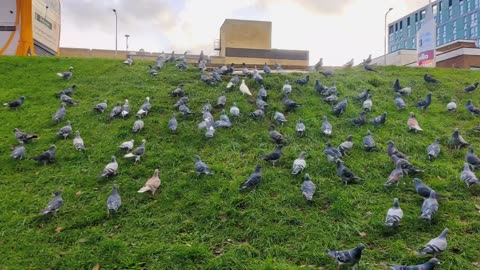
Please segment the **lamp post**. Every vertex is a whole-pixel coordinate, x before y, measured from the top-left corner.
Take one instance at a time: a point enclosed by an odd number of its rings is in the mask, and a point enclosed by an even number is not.
[[[129,34],[125,34],[126,42],[126,49],[128,55],[128,38],[131,36]]]
[[[387,64],[387,16],[393,9],[394,8],[389,8],[389,9],[385,14],[385,21],[384,38],[384,66],[388,65]]]
[[[118,35],[118,18],[116,9],[113,9],[113,11],[115,15],[115,55],[117,55],[117,47],[118,37],[117,39]]]

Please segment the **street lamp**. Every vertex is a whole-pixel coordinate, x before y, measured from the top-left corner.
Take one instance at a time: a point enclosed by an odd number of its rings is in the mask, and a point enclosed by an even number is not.
[[[128,55],[128,38],[131,36],[129,34],[125,34],[126,40],[126,49]]]
[[[393,9],[394,8],[389,8],[385,15],[385,21],[384,38],[384,66],[388,65],[387,64],[387,16]]]
[[[115,15],[115,55],[117,55],[117,46],[118,38],[117,40],[118,32],[118,18],[116,9],[113,9],[113,11]]]

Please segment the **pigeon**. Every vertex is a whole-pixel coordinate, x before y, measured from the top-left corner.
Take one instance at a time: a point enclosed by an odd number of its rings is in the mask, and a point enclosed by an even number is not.
[[[156,61],[156,66],[157,70],[160,70],[163,66],[165,62],[166,61],[162,58],[158,58]]]
[[[371,90],[369,89],[367,89],[358,94],[356,98],[355,99],[361,102],[363,102],[367,99],[370,94]]]
[[[370,54],[367,59],[364,59],[363,62],[365,64],[370,64],[372,61],[372,55]]]
[[[373,72],[378,73],[378,71],[373,68],[373,66],[366,64],[363,65],[365,70],[368,72]]]
[[[343,65],[343,67],[347,68],[351,68],[354,64],[354,60],[352,57],[352,59]]]
[[[193,113],[187,106],[185,103],[182,103],[178,108],[178,109],[182,114],[183,115],[188,115]]]
[[[121,109],[121,113],[120,114],[122,117],[123,118],[127,117],[130,111],[130,105],[128,99],[126,99],[124,104]]]
[[[188,66],[187,62],[183,61],[179,63],[176,66],[177,69],[182,71],[187,69],[188,67]]]
[[[67,112],[65,108],[65,103],[61,103],[61,105],[60,107],[52,117],[52,120],[56,121],[54,122],[59,122],[61,120],[65,117]]]
[[[370,122],[375,125],[381,125],[385,124],[386,120],[387,112],[384,112],[383,114],[374,118],[370,119]]]
[[[323,116],[323,120],[322,124],[321,129],[324,134],[331,137],[333,129],[331,124],[329,122],[327,116]]]
[[[287,112],[289,112],[296,109],[297,108],[302,106],[302,105],[290,99],[288,95],[284,95],[283,102],[285,106]]]
[[[266,75],[270,75],[271,71],[271,68],[266,64],[268,63],[265,63],[263,69],[263,70]]]
[[[112,110],[110,113],[110,119],[114,118],[115,117],[120,116],[122,111],[122,106],[120,101],[118,101],[116,105]]]
[[[320,58],[318,62],[314,65],[314,70],[319,71],[320,71],[323,66],[323,58]]]
[[[431,103],[431,98],[432,94],[433,93],[429,92],[424,100],[420,101],[415,104],[415,107],[417,107],[422,111],[426,110],[430,105]]]
[[[430,194],[429,198],[425,198],[421,208],[422,212],[421,216],[420,217],[424,219],[431,220],[434,214],[438,211],[439,205],[436,199],[436,192],[432,190]]]
[[[392,161],[395,165],[396,166],[400,165],[404,173],[408,175],[409,174],[420,173],[424,171],[420,169],[415,166],[405,159],[403,159],[395,155],[390,156],[390,157]]]
[[[336,95],[338,96],[339,94],[337,90],[336,83],[337,82],[332,82],[332,86],[328,88],[325,89],[321,94],[321,95],[326,96]]]
[[[146,116],[151,109],[150,98],[150,97],[147,96],[139,111],[140,113],[140,111],[144,111],[144,113]],[[137,115],[139,114],[138,112]]]
[[[73,84],[72,86],[66,89],[62,90],[57,93],[57,96],[60,96],[63,92],[66,95],[71,96],[75,91],[77,86],[75,85],[77,84]]]
[[[232,73],[236,70],[235,69],[234,63],[231,63],[231,64],[228,68],[224,69],[222,69],[222,75],[229,75],[234,74]]]
[[[267,101],[268,97],[267,91],[266,90],[262,84],[259,90],[258,95],[263,101]]]
[[[197,175],[198,176],[200,176],[202,174],[209,175],[213,175],[213,172],[210,171],[207,164],[203,162],[199,156],[197,155],[195,155],[195,164],[194,164]]]
[[[255,80],[258,84],[262,84],[263,82],[263,78],[258,72],[256,69],[256,66],[253,74],[254,81]]]
[[[373,103],[371,99],[371,95],[368,95],[367,99],[363,102],[362,108],[366,111],[371,111],[372,109]]]
[[[66,95],[62,90],[60,96],[60,101],[70,105],[74,105],[78,104],[78,102],[74,100],[70,97],[71,96]]]
[[[176,57],[175,56],[174,61],[180,61],[182,62],[186,60],[187,58],[187,51],[185,51],[184,54],[178,57]]]
[[[179,99],[173,106],[174,108],[178,108],[183,104],[187,104],[189,101],[189,95],[187,92],[187,94]]]
[[[198,66],[198,68],[202,71],[203,71],[207,70],[206,63],[204,60],[200,60],[202,61],[199,61]]]
[[[104,113],[104,112],[107,108],[107,100],[104,100],[104,101],[92,107],[93,109],[100,113]]]
[[[177,124],[176,115],[177,114],[173,113],[172,116],[168,122],[168,127],[172,132],[176,132],[178,123]]]
[[[206,128],[214,122],[214,120],[213,116],[209,111],[205,111],[202,116],[203,121],[198,124],[198,129],[202,129]]]
[[[206,128],[205,136],[206,138],[210,138],[214,137],[215,130],[213,125],[210,121]]]
[[[144,126],[144,122],[141,119],[137,119],[134,123],[132,128],[132,132],[136,133],[142,130]]]
[[[225,94],[225,93],[226,92],[222,91],[221,95],[218,97],[216,107],[219,108],[224,108],[226,104],[227,100]]]
[[[365,111],[363,111],[359,114],[361,115],[357,118],[355,118],[351,120],[352,124],[357,125],[364,125],[366,122],[366,115]]]
[[[261,108],[260,108],[255,111],[251,113],[250,114],[251,117],[255,119],[259,119],[263,117],[265,113],[263,109]]]
[[[80,133],[81,132],[77,131],[76,130],[75,137],[73,140],[73,144],[76,150],[78,151],[82,151],[86,150],[83,139],[81,138]]]
[[[175,89],[169,92],[169,96],[174,97],[183,97],[186,93],[183,88],[184,86],[183,84],[179,84]]]
[[[45,151],[41,154],[32,158],[32,160],[34,160],[42,163],[45,165],[49,162],[53,162],[55,158],[56,151],[56,147],[55,145],[51,145],[48,150]]]
[[[338,101],[338,99],[339,93],[334,93],[328,96],[323,99],[326,103],[331,104],[333,104]]]
[[[111,158],[111,162],[108,163],[104,168],[102,172],[99,176],[100,178],[103,177],[110,177],[116,175],[118,171],[118,164],[115,156],[112,156]]]
[[[220,73],[219,74],[220,70],[218,69],[214,69],[211,74],[212,78],[216,81],[221,82],[222,80]]]
[[[434,142],[430,145],[427,147],[427,151],[428,157],[429,159],[433,159],[437,158],[440,153],[440,138],[436,138]]]
[[[320,73],[326,77],[330,77],[334,75],[335,73],[335,71],[333,70],[326,70],[318,72]]]
[[[35,134],[29,134],[21,131],[17,128],[15,128],[14,131],[14,135],[15,139],[19,141],[20,142],[28,142],[28,141],[39,137]]]
[[[409,96],[411,94],[412,90],[411,86],[409,84],[408,86],[401,89],[396,92],[403,96]]]
[[[174,62],[176,60],[175,53],[173,50],[172,52],[168,58],[167,59],[168,62]]]
[[[421,182],[421,180],[417,178],[415,178],[414,181],[415,190],[421,197],[425,198],[425,199],[430,197],[430,193],[433,191],[435,191],[425,184]],[[436,194],[436,197],[439,198],[443,198],[445,197],[439,194]]]
[[[363,145],[365,150],[370,152],[371,151],[372,151],[377,148],[376,147],[375,141],[372,136],[370,130],[368,130],[366,135],[363,139]]]
[[[57,133],[57,135],[61,136],[65,139],[72,133],[72,129],[71,122],[69,119],[67,122],[67,125],[61,128]]]
[[[17,109],[21,107],[25,99],[24,95],[23,97],[22,95],[19,99],[9,102],[3,104],[3,105],[8,107],[11,108]]]
[[[449,228],[445,228],[439,236],[430,240],[430,241],[417,252],[417,255],[422,255],[433,254],[435,259],[439,253],[441,253],[447,249],[447,241],[446,237],[449,232]]]
[[[389,140],[387,143],[388,147],[387,148],[387,153],[390,158],[393,155],[395,155],[400,158],[404,159],[408,159],[408,156],[399,151],[395,146],[393,142],[394,141]]]
[[[338,147],[338,149],[343,157],[344,156],[353,148],[353,136],[351,135],[349,135],[346,140],[347,141],[342,142]]]
[[[118,188],[116,184],[114,184],[113,187],[112,192],[109,196],[106,203],[107,207],[107,210],[108,214],[117,212],[120,207],[122,203],[121,198],[118,192]]]
[[[57,73],[57,77],[58,76],[64,79],[65,80],[69,80],[73,75],[73,67],[70,67],[68,71]]]
[[[230,109],[230,113],[234,118],[238,118],[240,115],[240,110],[237,106],[237,105],[235,101]]]
[[[342,156],[341,151],[334,147],[333,148],[330,142],[327,142],[326,145],[327,148],[322,152],[327,156],[327,160],[331,163],[335,163],[337,160],[342,158]]]
[[[302,119],[300,118],[299,118],[296,125],[296,132],[298,136],[304,136],[306,129],[305,124],[304,124]]]
[[[133,149],[135,140],[133,138],[132,140],[124,142],[119,146],[120,149],[125,151],[127,152]]]
[[[322,85],[318,79],[316,79],[315,82],[314,88],[317,94],[322,95],[323,93],[327,88],[323,85]],[[285,88],[284,91],[285,93]],[[291,92],[291,89],[290,90]]]
[[[480,159],[474,152],[474,150],[472,146],[469,146],[468,149],[468,151],[466,155],[466,162],[474,169],[476,169],[480,167]]]
[[[435,79],[427,73],[425,73],[424,76],[424,80],[428,83],[438,83],[441,82]]]
[[[257,188],[261,181],[262,176],[261,171],[260,171],[262,167],[261,165],[257,165],[254,172],[240,185],[239,190],[242,191],[243,191],[249,188]]]
[[[274,165],[279,162],[282,154],[281,150],[283,146],[280,144],[281,145],[277,145],[276,149],[272,152],[266,155],[262,155],[260,158],[266,161],[272,162],[273,166]]]
[[[150,179],[148,179],[144,186],[139,190],[138,189],[138,193],[141,193],[150,192],[153,197],[156,191],[160,186],[161,185],[161,181],[159,177],[159,170],[157,169],[155,169],[154,174]]]
[[[129,66],[131,66],[133,63],[133,58],[130,54],[124,62],[123,60],[123,64],[125,64]]]
[[[147,140],[143,139],[141,145],[139,146],[131,152],[125,155],[124,154],[124,158],[130,158],[135,157],[135,163],[139,161],[140,161],[140,159],[145,152],[145,145],[146,141]]]
[[[470,166],[468,163],[464,163],[464,168],[460,176],[461,179],[467,186],[469,188],[473,187],[475,185],[480,185],[480,181],[472,171],[471,172]]]
[[[447,104],[447,111],[451,111],[456,112],[457,108],[456,99],[452,99],[452,101],[451,102]]]
[[[345,112],[347,108],[348,105],[347,100],[348,96],[345,96],[342,101],[341,101],[335,105],[333,109],[333,113],[337,116],[339,116]]]
[[[269,107],[268,103],[267,103],[262,99],[261,98],[261,97],[257,95],[256,100],[257,109],[258,108],[265,108]]]
[[[385,221],[385,226],[390,227],[394,227],[398,226],[400,222],[403,217],[403,212],[399,205],[399,202],[398,198],[394,198],[394,200],[393,207],[392,207],[387,211],[387,215]]]
[[[302,185],[302,194],[306,200],[310,202],[313,200],[313,196],[316,190],[316,185],[311,181],[310,176],[307,172],[304,177],[304,181]]]
[[[337,167],[336,172],[337,170],[337,174],[341,179],[344,184],[347,184],[356,182],[361,179],[353,174],[350,169],[349,169],[342,164],[344,163],[341,159],[337,159],[336,161]]]
[[[199,56],[198,62],[200,63],[200,62],[204,61],[205,58],[203,50],[201,50],[201,52]]]
[[[423,131],[423,129],[419,126],[418,121],[417,121],[413,112],[410,112],[410,115],[408,120],[407,123],[409,130],[410,131],[414,130],[412,131],[416,132],[419,131]]]
[[[274,69],[277,70],[282,70],[281,64],[280,64],[277,62],[275,62],[274,65]]]
[[[151,66],[153,65],[149,65],[149,75],[152,76],[156,76],[158,75],[158,71]]]
[[[469,144],[468,142],[464,140],[464,139],[459,133],[458,128],[455,128],[455,129],[452,135],[451,136],[450,141],[449,141],[451,146],[455,149],[459,149],[465,146],[468,146]]]
[[[433,270],[436,266],[436,265],[440,264],[439,260],[436,258],[432,258],[424,264],[412,266],[394,265],[388,265],[389,269],[392,270]]]
[[[242,63],[242,74],[247,77],[252,76],[253,74],[253,73],[249,71],[245,63]]]
[[[287,95],[291,93],[292,91],[292,86],[290,85],[288,80],[286,80],[282,88],[282,90],[285,96],[286,95]]]
[[[232,126],[232,124],[230,120],[226,114],[225,110],[223,109],[219,120],[214,122],[214,128],[231,128]]]
[[[48,203],[46,207],[41,211],[40,211],[39,215],[43,215],[52,214],[56,213],[62,207],[63,203],[63,199],[61,195],[61,191],[58,190],[54,192],[55,195]]]
[[[402,88],[400,84],[400,82],[398,78],[397,78],[394,83],[393,88],[393,89],[395,92],[399,92]]]
[[[211,76],[206,75],[204,71],[201,71],[201,75],[200,80],[206,83],[211,86],[214,86],[216,84],[216,80]]]
[[[212,106],[209,100],[207,99],[205,103],[202,107],[201,112],[203,113],[207,112],[211,112],[212,110]]]
[[[227,87],[225,88],[229,89],[236,86],[239,82],[239,78],[238,75],[235,75],[235,76],[231,78],[231,79],[227,85]]]
[[[240,90],[242,93],[242,95],[246,94],[250,96],[252,96],[252,94],[249,89],[247,85],[246,86],[245,81],[246,80],[242,79],[242,82],[240,86]]]
[[[480,82],[475,82],[475,83],[465,88],[464,91],[466,93],[470,93],[474,91],[478,87],[479,83]]]
[[[291,174],[293,175],[297,175],[303,172],[303,171],[306,167],[306,163],[305,158],[306,152],[304,151],[302,151],[297,159],[295,159],[293,163],[292,168]]]
[[[365,248],[366,247],[362,244],[361,244],[356,247],[352,249],[343,251],[337,251],[326,249],[326,253],[335,259],[337,264],[337,269],[339,269],[340,265],[346,264],[352,266],[352,269],[355,265],[359,264],[362,254],[362,252]]]
[[[284,115],[283,113],[276,111],[273,118],[274,118],[275,121],[283,126],[283,124],[287,122],[287,120]]]
[[[395,97],[394,102],[398,110],[401,110],[406,108],[407,107],[405,101],[402,99],[401,94],[397,93]]]
[[[472,104],[472,100],[470,98],[467,102],[466,106],[465,106],[468,112],[469,112],[473,115],[478,115],[480,114],[480,110],[477,108]]]
[[[21,160],[25,157],[26,153],[27,152],[23,141],[20,141],[18,146],[15,147],[12,152],[10,156],[10,157],[14,159]]]
[[[404,174],[400,164],[397,164],[395,169],[393,170],[389,176],[387,181],[384,185],[385,187],[390,186],[395,183],[398,185],[402,178],[403,178]]]
[[[304,78],[300,78],[295,80],[294,82],[299,85],[303,86],[307,84],[308,83],[310,79],[310,75],[306,75]]]

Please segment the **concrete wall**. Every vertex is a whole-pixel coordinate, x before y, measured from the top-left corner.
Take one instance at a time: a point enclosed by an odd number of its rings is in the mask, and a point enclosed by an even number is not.
[[[102,50],[96,49],[74,48],[60,48],[60,56],[65,57],[96,58],[114,58],[125,59],[128,52],[119,50],[115,56],[115,50]]]
[[[263,21],[256,21],[238,20],[226,19],[221,27],[220,32],[221,47],[220,56],[225,56],[225,47],[235,48],[258,49],[271,49],[272,23]]]
[[[400,50],[386,55],[387,65],[389,65],[404,66],[412,63],[417,61],[417,54],[416,50]],[[383,55],[372,60],[372,64],[375,65],[383,66],[385,59]]]

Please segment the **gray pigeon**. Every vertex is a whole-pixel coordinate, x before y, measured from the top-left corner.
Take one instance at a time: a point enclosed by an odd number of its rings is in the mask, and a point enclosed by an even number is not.
[[[306,152],[304,151],[302,151],[297,159],[295,159],[293,163],[292,168],[291,174],[293,175],[297,175],[301,173],[306,167],[306,163],[305,158]]]
[[[144,126],[144,122],[141,119],[137,119],[134,123],[132,129],[133,132],[136,133],[142,130]]]
[[[240,185],[239,190],[242,191],[243,191],[251,187],[252,188],[257,188],[261,181],[262,176],[261,171],[260,171],[262,167],[261,165],[257,165],[254,172]]]
[[[141,107],[137,113],[137,116],[145,116],[149,114],[147,113],[151,110],[150,97],[147,96],[144,102],[141,106]]]
[[[374,72],[378,73],[378,71],[373,68],[374,67],[365,63],[364,66],[363,64],[365,70],[368,72]]]
[[[130,158],[135,157],[135,163],[139,161],[145,152],[145,145],[146,141],[147,140],[143,139],[141,145],[139,146],[131,152],[125,155],[124,154],[124,158]]]
[[[417,178],[415,178],[414,181],[415,190],[421,197],[425,198],[429,198],[432,191],[435,191],[432,189],[427,185],[421,182],[421,180]],[[443,198],[445,197],[439,194],[436,194],[436,198]]]
[[[314,65],[314,70],[316,71],[320,71],[323,66],[323,58],[320,58],[318,62]]]
[[[267,101],[268,97],[268,95],[267,91],[263,85],[262,84],[259,90],[258,95],[262,100]]]
[[[218,97],[216,107],[219,108],[224,108],[226,104],[227,100],[225,94],[225,93],[223,90],[220,97]]]
[[[356,100],[358,100],[358,101],[363,103],[363,102],[367,100],[371,90],[369,89],[367,89],[363,91],[357,95]]]
[[[120,149],[125,151],[127,152],[131,150],[132,149],[133,149],[134,144],[135,140],[133,138],[132,140],[124,142],[119,146]]]
[[[363,145],[365,150],[371,152],[369,151],[374,151],[372,150],[376,149],[376,145],[375,141],[372,136],[370,130],[368,130],[366,135],[363,139]]]
[[[213,172],[210,171],[207,164],[203,162],[199,156],[197,155],[195,155],[195,164],[194,164],[197,175],[198,176],[200,176],[202,174],[209,175],[213,175]]]
[[[336,168],[337,174],[341,179],[344,184],[354,183],[362,179],[358,177],[352,172],[352,171],[343,165],[344,162],[340,159],[337,159],[336,163],[337,165],[337,170]]]
[[[271,71],[271,68],[266,64],[268,63],[265,63],[263,69],[263,70],[266,75],[270,75]]]
[[[475,82],[475,83],[465,88],[464,91],[466,93],[470,93],[474,91],[478,87],[479,83],[477,82]]]
[[[433,93],[429,92],[424,100],[420,101],[415,104],[415,107],[417,107],[422,111],[426,110],[430,105],[431,103],[431,98],[432,94]]]
[[[82,151],[86,150],[83,139],[82,139],[79,131],[76,131],[74,141],[73,139],[73,144],[76,150],[81,151]]]
[[[265,113],[263,109],[264,108],[260,108],[255,111],[249,114],[250,116],[256,120],[261,118],[264,117]]]
[[[232,124],[229,118],[226,114],[225,109],[223,109],[221,113],[220,119],[217,121],[215,121],[214,126],[216,128],[231,128],[232,126]]]
[[[450,145],[455,149],[459,149],[465,146],[468,146],[469,144],[468,142],[463,139],[463,138],[459,133],[458,127],[457,129],[456,127],[450,139]]]
[[[214,137],[215,129],[212,123],[210,121],[206,128],[205,136],[206,138],[210,138]]]
[[[332,94],[328,96],[323,99],[326,103],[334,105],[333,104],[338,101],[339,93],[332,93]]]
[[[283,102],[285,106],[286,110],[286,112],[289,112],[295,110],[297,108],[302,106],[302,105],[290,99],[288,95],[284,95]]]
[[[353,136],[351,135],[349,135],[346,140],[339,145],[338,149],[343,157],[344,156],[353,148]]]
[[[318,79],[317,80],[316,78],[314,87],[317,94],[322,95],[325,90],[327,89],[326,86],[322,85]],[[290,91],[291,93],[291,88]],[[287,81],[288,83],[288,80]]]
[[[182,104],[187,104],[189,101],[189,95],[187,92],[187,94],[179,99],[173,106],[173,107],[178,109]]]
[[[130,111],[130,105],[128,99],[126,99],[124,104],[121,109],[121,113],[120,114],[122,117],[123,118],[127,117]]]
[[[276,149],[272,152],[268,154],[260,156],[260,158],[266,161],[268,161],[272,163],[274,165],[279,162],[282,155],[281,148],[282,150],[283,145],[277,145]]]
[[[335,71],[333,70],[326,70],[318,72],[320,73],[326,77],[330,77],[334,75],[335,73]]]
[[[361,111],[360,115],[358,115],[360,116],[351,120],[352,124],[360,126],[365,124],[366,122],[366,113],[365,111]]]
[[[411,94],[412,90],[412,89],[411,85],[407,85],[409,86],[399,89],[401,90],[395,91],[397,92],[403,96],[409,96]]]
[[[168,123],[168,125],[169,129],[173,132],[176,132],[178,124],[176,119],[176,115],[177,114],[173,113],[171,118]]]
[[[209,100],[207,99],[201,110],[202,113],[209,112],[213,111],[212,110],[212,105],[211,105]]]
[[[304,177],[304,181],[302,185],[302,194],[306,200],[310,202],[313,200],[313,196],[316,190],[316,185],[311,181],[310,176],[307,172]]]
[[[368,98],[364,101],[362,106],[365,111],[371,111],[372,109],[373,103],[371,99],[371,95],[370,94],[366,97]]]
[[[480,114],[480,110],[477,108],[472,104],[472,100],[470,98],[467,102],[466,106],[465,106],[467,111],[471,113],[473,115],[478,115]]]
[[[398,185],[403,177],[404,175],[401,165],[397,164],[395,169],[393,170],[389,176],[387,182],[383,185],[386,186],[390,186],[395,183]]]
[[[238,118],[240,115],[240,110],[237,106],[237,105],[235,101],[230,109],[230,113],[234,118]]]
[[[431,76],[427,73],[425,73],[424,76],[424,80],[428,83],[439,83],[441,82]]]
[[[389,269],[392,270],[433,270],[436,266],[436,265],[440,264],[439,260],[436,258],[431,258],[429,261],[423,264],[419,265],[412,266],[392,265],[388,265]]]
[[[183,88],[184,86],[183,84],[179,84],[178,87],[170,92],[169,91],[169,96],[176,97],[182,97],[186,94]]]
[[[328,121],[328,120],[327,116],[323,116],[323,120],[321,128],[322,131],[325,135],[330,136],[332,135],[332,130],[333,132],[332,126]]]
[[[3,105],[8,107],[11,108],[17,109],[22,106],[23,103],[25,99],[24,95],[23,97],[22,95],[19,99],[9,102],[3,104]]]
[[[74,100],[69,96],[64,93],[64,91],[61,91],[60,94],[60,101],[65,103],[67,104],[74,105],[78,104],[78,102]]]
[[[121,197],[120,196],[118,192],[118,188],[116,184],[114,184],[113,187],[113,189],[106,202],[108,214],[117,212],[120,207],[122,203]]]
[[[15,139],[19,141],[20,142],[27,142],[32,139],[37,138],[39,137],[35,134],[29,134],[21,131],[17,128],[15,128],[14,131],[14,135]]]
[[[439,205],[437,199],[436,192],[432,190],[430,194],[429,198],[425,198],[421,208],[422,212],[420,217],[424,219],[426,219],[430,221],[433,217],[434,214],[438,211]]]
[[[474,152],[474,150],[472,146],[469,146],[468,149],[468,151],[466,155],[466,162],[474,169],[476,169],[480,167],[480,159]]]
[[[193,112],[188,108],[186,104],[182,103],[178,108],[178,110],[183,114],[181,115],[186,115],[193,114]]]
[[[394,102],[398,110],[406,109],[407,106],[404,100],[402,99],[401,94],[397,93],[395,97]]]
[[[34,160],[42,163],[45,165],[49,162],[53,162],[55,158],[56,148],[56,146],[55,145],[51,145],[48,150],[45,151],[41,154],[32,158],[32,160]]]
[[[58,76],[64,79],[65,80],[66,80],[70,79],[73,75],[73,67],[70,67],[68,71],[57,73],[57,77]]]
[[[61,195],[61,191],[57,190],[54,194],[56,195],[51,199],[47,205],[39,214],[42,215],[53,214],[55,213],[62,207],[63,203],[63,199]]]
[[[321,94],[321,95],[326,96],[337,95],[339,94],[337,90],[336,83],[337,82],[332,82],[332,86],[324,90]]]
[[[20,141],[18,146],[15,147],[10,156],[10,157],[14,159],[21,160],[25,157],[26,153],[26,149],[23,141]]]
[[[322,152],[326,155],[328,162],[333,163],[342,158],[342,154],[341,153],[337,148],[333,147],[332,146],[330,142],[327,142],[326,145],[326,149]]]
[[[110,118],[113,118],[121,115],[122,110],[122,106],[120,101],[118,101],[116,105],[112,110],[110,113]]]
[[[427,148],[427,152],[429,160],[430,159],[434,159],[438,157],[440,153],[440,138],[436,138],[434,142],[430,145]]]
[[[400,158],[404,159],[408,159],[408,156],[399,151],[395,146],[396,145],[392,142],[394,141],[389,140],[387,143],[388,147],[387,148],[387,153],[390,158],[393,155],[395,155]]]
[[[362,251],[366,248],[365,247],[362,243],[356,247],[352,249],[343,251],[337,251],[326,249],[326,253],[335,259],[337,264],[337,269],[339,269],[340,265],[346,264],[352,266],[352,268],[359,264],[362,255]]]
[[[387,112],[384,112],[382,115],[375,117],[371,119],[370,118],[370,122],[374,125],[383,125],[386,121]]]
[[[284,115],[283,113],[276,111],[273,118],[274,118],[275,121],[283,126],[283,124],[287,122],[287,120]]]
[[[118,171],[118,164],[115,156],[112,156],[111,158],[111,162],[108,163],[103,170],[99,177],[110,177],[116,175]]]
[[[67,122],[67,125],[61,128],[57,133],[57,135],[61,136],[65,139],[72,133],[72,129],[71,122],[69,119]]]
[[[439,236],[430,240],[430,241],[417,252],[418,255],[422,255],[433,254],[436,259],[437,255],[441,253],[447,249],[447,241],[446,237],[449,232],[449,228],[445,228]]]
[[[452,99],[452,101],[447,104],[447,111],[451,111],[456,112],[457,110],[457,108],[456,99]]]
[[[424,172],[420,169],[415,166],[405,159],[403,159],[395,155],[393,155],[390,157],[395,166],[400,166],[404,173],[408,175],[408,174],[412,174]]]
[[[333,113],[337,116],[338,116],[344,113],[346,110],[348,106],[347,100],[348,96],[345,96],[342,101],[341,101],[335,105],[333,109]]]
[[[107,100],[104,100],[104,101],[92,107],[93,109],[100,113],[104,113],[104,112],[107,108]]]
[[[398,226],[400,222],[403,217],[403,212],[399,205],[399,202],[398,198],[394,198],[394,200],[393,207],[392,207],[387,211],[387,215],[385,221],[385,226],[390,227],[394,227]]]
[[[310,75],[307,74],[304,78],[299,78],[294,80],[296,81],[293,81],[297,84],[301,85],[302,86],[306,85],[309,81],[310,79]]]
[[[306,129],[305,124],[304,124],[302,119],[300,118],[299,118],[296,125],[296,131],[299,136],[304,136],[305,134]]]
[[[56,121],[54,122],[59,122],[61,120],[65,117],[67,112],[65,108],[65,103],[61,103],[61,105],[60,107],[52,117],[52,120]]]
[[[237,84],[238,86],[239,81],[239,79],[238,75],[235,75],[235,76],[231,78],[231,79],[227,85],[227,87],[225,88],[229,89],[236,86]]]
[[[468,163],[464,163],[464,168],[460,176],[461,180],[466,184],[468,188],[470,188],[476,185],[480,185],[480,181],[472,171],[471,172],[470,166]]]
[[[152,67],[154,66],[150,65],[149,66],[149,75],[152,76],[157,76],[158,74],[157,70]]]
[[[261,97],[257,95],[256,100],[257,109],[258,108],[265,108],[269,107],[268,103],[267,103],[262,99],[261,98]]]
[[[282,88],[283,93],[287,95],[291,93],[292,91],[292,86],[290,85],[288,80],[286,80]]]

